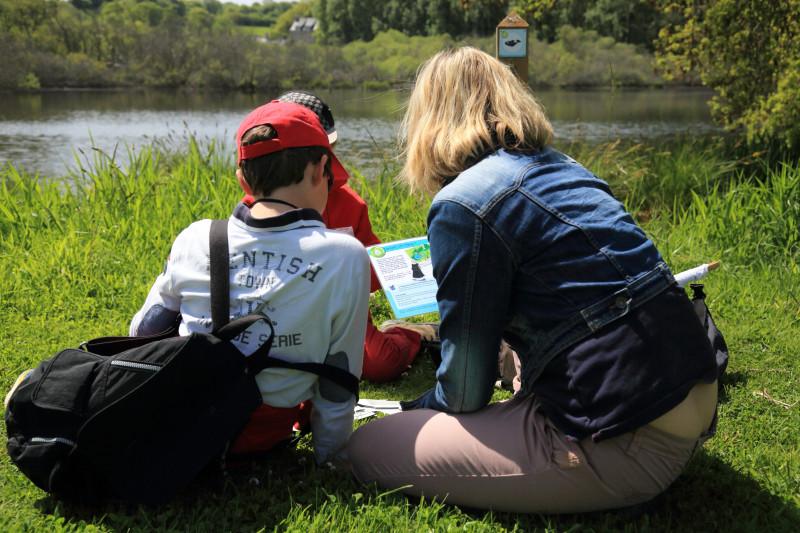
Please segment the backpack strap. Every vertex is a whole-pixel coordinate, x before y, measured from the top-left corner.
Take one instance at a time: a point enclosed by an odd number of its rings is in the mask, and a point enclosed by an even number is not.
[[[230,321],[230,284],[228,235],[227,231],[228,219],[223,220],[212,220],[209,236],[210,264],[210,294],[211,300],[212,330],[216,332]]]
[[[359,381],[357,377],[345,370],[328,364],[320,363],[300,363],[290,362],[278,359],[269,356],[265,368],[285,368],[303,371],[315,374],[330,381],[343,388],[355,396],[357,402],[359,398]]]

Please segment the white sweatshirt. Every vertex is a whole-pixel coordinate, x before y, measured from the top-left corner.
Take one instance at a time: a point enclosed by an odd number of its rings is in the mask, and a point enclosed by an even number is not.
[[[363,245],[352,236],[327,229],[318,213],[309,209],[294,210],[269,219],[254,219],[245,204],[239,204],[229,220],[228,229],[230,261],[230,315],[232,319],[260,311],[270,317],[275,329],[275,337],[270,355],[287,361],[326,363],[344,368],[359,378],[361,374],[369,292],[369,260]],[[180,335],[211,331],[209,253],[208,238],[211,220],[201,220],[190,225],[176,238],[164,271],[156,279],[141,310],[134,316],[130,328],[130,335],[145,335],[161,331],[180,313],[182,318]],[[292,407],[310,398],[313,403],[311,425],[316,461],[322,463],[341,451],[352,431],[355,398],[323,382],[322,390],[317,375],[296,370],[271,368],[263,371],[256,377],[264,403],[274,407]],[[248,353],[256,347],[240,344],[241,351]],[[251,343],[258,342],[259,334],[245,339]]]

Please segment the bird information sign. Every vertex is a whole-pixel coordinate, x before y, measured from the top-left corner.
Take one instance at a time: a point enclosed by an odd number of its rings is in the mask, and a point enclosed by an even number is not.
[[[498,58],[522,58],[527,57],[527,29],[521,28],[500,28],[498,31]]]
[[[523,83],[528,83],[528,36],[529,24],[515,13],[511,13],[500,22],[496,29],[496,58],[510,67]]]

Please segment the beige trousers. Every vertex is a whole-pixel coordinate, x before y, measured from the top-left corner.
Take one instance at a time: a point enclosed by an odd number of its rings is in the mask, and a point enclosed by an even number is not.
[[[517,398],[493,404],[475,413],[452,415],[430,410],[416,410],[385,417],[362,426],[352,435],[348,448],[354,474],[363,483],[375,483],[385,489],[401,488],[405,493],[469,507],[521,513],[573,513],[625,507],[647,501],[665,490],[678,476],[704,438],[684,439],[648,426],[626,434],[596,443],[589,438],[575,443],[557,430],[541,412],[535,398]]]

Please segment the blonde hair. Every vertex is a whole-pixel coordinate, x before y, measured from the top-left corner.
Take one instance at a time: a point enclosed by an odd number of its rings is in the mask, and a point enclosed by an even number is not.
[[[427,61],[420,69],[400,129],[400,142],[406,159],[399,178],[407,182],[411,190],[433,194],[449,180],[473,164],[485,153],[500,148],[521,151],[537,151],[549,144],[552,138],[552,128],[541,107],[531,92],[508,67],[486,53],[470,46],[440,52]]]

